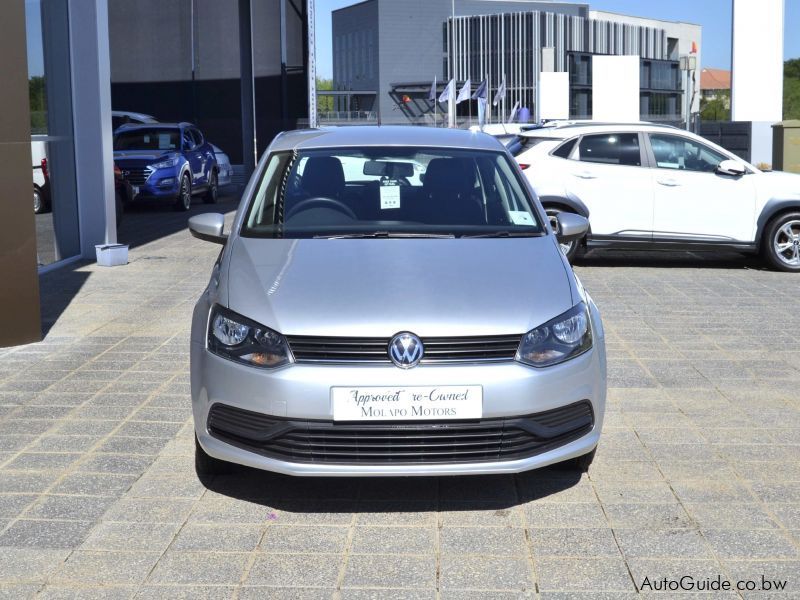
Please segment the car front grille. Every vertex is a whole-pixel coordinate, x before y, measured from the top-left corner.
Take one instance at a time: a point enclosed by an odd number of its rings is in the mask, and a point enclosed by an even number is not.
[[[483,462],[526,458],[561,446],[581,437],[592,430],[595,422],[592,407],[588,401],[582,401],[571,405],[522,417],[490,419],[470,421],[336,423],[328,421],[307,421],[286,419],[262,414],[219,403],[214,404],[210,409],[207,426],[211,435],[225,442],[261,455],[290,462],[348,464],[394,464]]]
[[[151,173],[152,173],[152,169],[148,167],[122,167],[123,176],[130,184],[139,186],[144,185]]]
[[[358,338],[338,337],[286,336],[297,363],[345,363],[350,362],[391,364],[388,352],[390,338]],[[509,361],[514,360],[522,335],[503,335],[497,336],[423,338],[424,354],[421,364],[455,362],[486,362]]]

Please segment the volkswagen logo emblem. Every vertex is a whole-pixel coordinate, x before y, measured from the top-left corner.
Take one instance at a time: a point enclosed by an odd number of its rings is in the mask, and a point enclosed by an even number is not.
[[[405,369],[411,368],[417,365],[423,357],[423,344],[419,337],[409,332],[404,332],[396,335],[391,339],[388,349],[389,357],[396,366]]]

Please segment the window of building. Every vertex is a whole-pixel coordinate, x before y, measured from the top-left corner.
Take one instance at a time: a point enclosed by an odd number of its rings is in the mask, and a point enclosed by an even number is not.
[[[572,90],[570,98],[570,118],[575,119],[588,119],[592,118],[592,90]]]
[[[571,85],[583,85],[590,86],[592,83],[592,56],[588,54],[569,53],[568,58],[568,67],[570,82]]]
[[[641,166],[641,157],[638,134],[634,133],[610,133],[583,136],[579,142],[577,161],[629,166]]]
[[[722,154],[702,144],[681,136],[657,134],[650,134],[650,141],[657,166],[661,168],[702,172],[714,172],[720,163],[728,158]]]

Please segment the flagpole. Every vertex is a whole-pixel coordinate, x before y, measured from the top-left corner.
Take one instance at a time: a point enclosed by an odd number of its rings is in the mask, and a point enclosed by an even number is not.
[[[490,125],[492,122],[492,112],[491,105],[492,107],[491,98],[492,98],[491,91],[491,86],[487,78],[487,97],[486,110],[488,110],[488,118],[487,120]]]

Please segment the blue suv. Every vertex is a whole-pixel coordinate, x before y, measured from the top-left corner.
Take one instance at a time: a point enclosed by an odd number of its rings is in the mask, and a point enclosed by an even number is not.
[[[124,125],[114,132],[114,158],[124,177],[130,185],[130,201],[142,198],[168,199],[174,201],[177,210],[189,211],[191,204],[192,196],[202,194],[205,202],[216,203],[218,193],[218,168],[213,148],[195,126],[189,123],[150,123]]]

